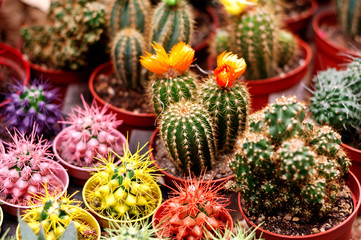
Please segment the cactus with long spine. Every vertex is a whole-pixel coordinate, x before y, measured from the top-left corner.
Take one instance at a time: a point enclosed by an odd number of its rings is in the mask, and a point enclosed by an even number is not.
[[[127,89],[132,89],[143,88],[145,85],[145,75],[141,65],[139,61],[140,56],[144,54],[145,48],[145,42],[143,37],[141,33],[134,29],[130,28],[126,28],[118,32],[113,40],[112,51],[111,53],[112,57],[112,61],[115,71],[116,69],[117,78],[120,82],[119,84],[123,87]]]
[[[349,86],[355,95],[359,95],[361,92],[361,57],[357,58],[356,58],[350,63],[349,63],[345,71],[345,73],[346,75],[344,80],[347,82],[347,86]],[[361,99],[359,101],[361,104]],[[339,72],[342,73],[342,71]]]
[[[150,224],[146,222],[137,222],[133,223],[129,223],[123,224],[115,223],[111,223],[111,227],[104,230],[110,235],[108,236],[101,236],[101,240],[158,240],[160,239],[154,237],[154,229],[151,228],[151,224]]]
[[[343,30],[350,36],[353,38],[361,36],[361,1],[357,0],[335,0],[337,17],[338,18],[338,22]]]

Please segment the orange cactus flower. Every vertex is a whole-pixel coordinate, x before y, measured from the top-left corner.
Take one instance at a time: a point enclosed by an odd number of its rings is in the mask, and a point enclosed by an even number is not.
[[[246,69],[246,64],[244,59],[242,58],[238,58],[237,55],[230,52],[225,51],[218,56],[217,61],[217,67],[214,71],[214,75],[216,76],[216,80],[217,84],[221,87],[229,87],[233,86],[233,81],[240,77],[245,71]]]
[[[190,66],[194,60],[195,51],[187,44],[183,42],[180,42],[174,46],[171,50],[169,54],[167,54],[163,47],[157,43],[151,44],[157,54],[151,54],[146,52],[145,56],[141,56],[140,63],[147,69],[157,75],[165,75],[169,76],[174,77],[181,75],[187,70],[188,70]]]

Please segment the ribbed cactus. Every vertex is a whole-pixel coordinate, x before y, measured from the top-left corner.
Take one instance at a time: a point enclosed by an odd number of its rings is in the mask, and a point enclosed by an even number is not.
[[[109,22],[109,28],[111,36],[115,37],[118,31],[127,28],[132,28],[139,31],[142,34],[146,34],[149,29],[150,18],[151,10],[151,5],[149,0],[115,0],[112,6]]]
[[[168,53],[173,46],[179,42],[183,41],[190,44],[192,38],[194,17],[192,13],[191,8],[187,0],[166,0],[159,3],[154,10],[154,11],[150,27],[151,29],[150,38],[151,42],[156,42],[163,46]]]
[[[154,229],[151,228],[151,224],[149,224],[146,222],[134,222],[136,223],[117,224],[119,223],[112,224],[110,228],[105,229],[105,231],[110,235],[108,236],[101,236],[101,240],[158,240],[160,239],[154,237]]]
[[[112,55],[112,62],[118,78],[120,82],[121,86],[127,89],[134,89],[141,88],[145,86],[145,77],[144,70],[142,73],[142,67],[139,61],[140,56],[144,54],[145,48],[145,42],[143,37],[137,30],[130,28],[126,28],[117,33],[116,37],[113,40],[111,55]]]
[[[195,174],[199,174],[203,171],[211,169],[215,162],[216,151],[215,147],[213,126],[207,111],[202,105],[188,101],[183,101],[170,105],[166,111],[159,117],[161,117],[159,126],[162,139],[171,158],[175,163],[177,167],[185,172],[189,172],[188,168]]]
[[[289,61],[293,59],[295,55],[297,47],[297,44],[295,40],[293,35],[291,33],[284,30],[280,30],[280,31],[277,37],[278,37],[279,44],[278,46],[279,48],[278,53],[279,57],[278,64],[279,66],[283,66],[289,63]]]
[[[195,51],[188,45],[183,42],[179,42],[173,47],[169,54],[166,53],[163,47],[156,43],[153,44],[153,48],[157,54],[153,55],[147,52],[145,56],[142,56],[140,61],[143,66],[155,74],[152,78],[150,82],[148,91],[153,103],[153,107],[156,113],[159,114],[167,108],[172,103],[178,102],[182,100],[190,100],[195,99],[197,94],[196,77],[189,70],[190,65],[194,60]]]
[[[357,58],[356,58],[349,64],[348,65],[344,73],[346,75],[344,79],[347,82],[346,85],[351,88],[351,89],[355,95],[359,96],[359,95],[361,92],[361,57]],[[360,104],[361,103],[361,99],[359,99]],[[344,74],[342,73],[344,72],[340,71],[341,74]]]
[[[245,129],[246,125],[249,108],[249,99],[248,92],[245,86],[239,81],[239,77],[244,73],[246,66],[244,59],[238,59],[236,55],[224,52],[225,53],[220,54],[217,60],[218,66],[215,70],[213,75],[207,78],[201,85],[199,91],[200,101],[207,109],[210,114],[215,125],[215,139],[218,151],[228,152],[232,151],[237,138],[241,136]]]
[[[361,1],[357,0],[335,0],[336,8],[336,10],[338,21],[343,30],[350,36],[354,38],[357,36],[361,36]]]
[[[216,32],[215,38],[211,43],[212,45],[210,49],[211,49],[212,53],[218,56],[220,54],[225,51],[230,51],[231,49],[231,37],[230,32],[224,29],[217,29]]]

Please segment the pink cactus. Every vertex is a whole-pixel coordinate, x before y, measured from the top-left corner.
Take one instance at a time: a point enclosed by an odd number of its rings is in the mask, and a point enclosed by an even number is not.
[[[26,133],[20,133],[16,128],[13,135],[10,134],[13,142],[8,143],[9,147],[7,153],[4,149],[0,149],[0,198],[13,204],[22,205],[27,205],[27,201],[32,200],[33,193],[43,192],[45,181],[49,189],[60,193],[63,189],[63,185],[53,172],[57,168],[52,161],[55,156],[47,150],[50,146],[47,142],[40,137],[36,137],[37,128],[35,126],[29,137],[24,134]]]
[[[58,151],[60,156],[66,161],[74,165],[84,167],[93,167],[100,163],[93,157],[106,157],[109,149],[119,154],[123,154],[123,142],[118,139],[115,129],[123,122],[116,119],[116,114],[112,113],[106,114],[108,107],[99,108],[94,100],[90,107],[84,100],[83,96],[81,96],[84,108],[84,109],[78,106],[72,109],[72,113],[70,114],[66,121],[60,122],[71,125],[61,133],[60,143]]]

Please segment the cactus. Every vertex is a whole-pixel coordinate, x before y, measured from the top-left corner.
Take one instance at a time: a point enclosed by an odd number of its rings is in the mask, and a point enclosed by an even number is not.
[[[151,224],[148,224],[147,221],[145,222],[138,222],[130,224],[130,223],[123,224],[119,224],[117,223],[111,224],[111,228],[109,228],[105,229],[109,236],[102,236],[101,239],[104,240],[158,240],[160,239],[154,237],[154,231],[151,227]]]
[[[116,115],[112,113],[106,114],[108,107],[99,108],[94,100],[90,107],[86,102],[82,96],[83,108],[78,106],[72,109],[72,113],[69,114],[68,120],[61,123],[71,125],[61,136],[59,140],[60,145],[58,149],[60,156],[66,161],[72,164],[83,167],[92,167],[100,162],[94,157],[102,158],[107,156],[109,149],[120,155],[123,151],[122,141],[119,141],[120,134],[116,134],[116,130],[122,121],[116,120]]]
[[[159,114],[167,108],[170,104],[178,102],[182,100],[190,100],[195,99],[197,87],[195,77],[192,73],[188,71],[191,64],[194,60],[195,51],[187,44],[180,42],[174,46],[169,54],[166,53],[163,47],[156,43],[152,45],[157,54],[155,55],[148,53],[144,56],[142,56],[140,61],[143,66],[156,75],[151,80],[149,87],[150,97],[152,99],[154,111]]]
[[[359,96],[359,95],[361,91],[361,57],[357,58],[356,58],[349,64],[348,65],[345,73],[346,75],[344,80],[347,82],[347,86],[349,86],[355,95]],[[344,72],[340,71],[340,75],[341,74]],[[361,103],[361,100],[357,101]]]
[[[211,119],[206,109],[200,104],[188,101],[180,101],[169,106],[167,110],[160,116],[160,121],[159,126],[162,139],[169,154],[171,159],[173,160],[177,167],[185,172],[190,171],[197,175],[198,175],[203,171],[211,169],[216,160],[216,152],[214,138],[214,132]]]
[[[234,231],[232,232],[228,229],[227,228],[223,234],[221,231],[217,231],[215,235],[215,237],[213,234],[209,234],[206,239],[209,240],[261,240],[264,238],[257,238],[256,235],[256,229],[259,227],[252,229],[254,228],[250,228],[246,231],[245,228],[240,222],[236,223],[235,222]],[[210,231],[206,231],[208,235],[208,232]]]
[[[192,13],[191,8],[187,0],[165,0],[159,3],[154,10],[153,16],[151,22],[151,27],[150,38],[151,42],[156,42],[163,46],[166,52],[169,52],[176,43],[183,41],[190,44],[193,32],[193,26],[194,18]]]
[[[213,54],[218,56],[220,54],[225,51],[231,51],[231,37],[230,32],[224,29],[217,29],[216,31],[215,40],[211,42],[212,46],[210,48]]]
[[[281,207],[286,213],[302,218],[302,221],[309,221],[325,216],[339,197],[337,193],[345,183],[345,177],[349,169],[350,161],[340,147],[340,136],[328,126],[319,126],[309,119],[305,119],[305,109],[302,103],[298,103],[294,97],[283,98],[267,106],[263,111],[257,112],[255,117],[251,116],[253,123],[263,123],[262,127],[263,131],[250,127],[248,132],[237,143],[236,156],[230,162],[230,166],[236,175],[236,182],[229,183],[230,188],[240,191],[246,203],[246,209],[253,214],[269,213],[276,214]],[[286,136],[275,138],[271,129],[279,129],[280,124],[290,117],[289,112],[293,112]],[[281,118],[277,121],[267,120],[267,116],[272,112],[278,113],[286,118]]]
[[[232,151],[237,138],[245,131],[249,107],[248,103],[249,99],[248,92],[245,86],[239,81],[236,82],[244,72],[246,67],[244,59],[238,59],[236,55],[224,52],[219,55],[217,60],[218,66],[214,71],[214,76],[211,76],[202,83],[200,87],[199,94],[201,103],[206,107],[212,118],[212,120],[215,125],[215,139],[218,152],[224,151],[227,152]]]
[[[12,203],[12,204],[26,206],[30,200],[34,200],[34,194],[45,194],[44,184],[47,183],[48,187],[47,190],[54,194],[60,194],[64,186],[55,174],[53,170],[57,170],[57,166],[53,162],[54,155],[48,151],[50,145],[40,137],[36,137],[36,126],[28,137],[27,136],[15,129],[14,133],[11,137],[13,142],[9,142],[8,152],[4,151],[0,152],[0,180],[2,183],[0,186],[0,196],[2,200]]]
[[[159,224],[156,230],[161,236],[163,238],[177,239],[181,240],[186,239],[206,239],[206,231],[211,232],[211,235],[218,231],[225,233],[226,229],[231,228],[230,224],[227,220],[226,215],[227,211],[225,208],[229,203],[229,199],[223,197],[219,192],[222,188],[222,186],[215,186],[208,181],[206,182],[201,178],[198,180],[194,178],[187,182],[182,182],[182,185],[177,185],[177,189],[170,193],[171,197],[162,204],[163,210],[159,215]]]
[[[11,91],[5,98],[9,100],[2,111],[4,117],[4,121],[8,123],[8,127],[12,132],[14,128],[29,135],[32,132],[34,123],[37,125],[37,134],[43,134],[45,138],[49,139],[55,136],[61,129],[61,127],[58,123],[62,116],[59,104],[55,103],[58,100],[57,95],[57,89],[52,88],[50,84],[44,81],[38,80],[34,80],[28,87],[19,82],[16,83],[10,87]]]
[[[150,12],[151,5],[149,0],[115,0],[112,6],[110,17],[109,24],[110,35],[114,37],[119,30],[126,28],[131,28],[138,31],[142,34],[146,34],[149,28],[150,16],[151,10]]]
[[[361,20],[361,2],[358,0],[335,0],[336,8],[336,10],[338,21],[341,27],[347,34],[353,38],[361,36],[361,28],[360,24]]]
[[[157,171],[155,167],[151,166],[152,162],[150,161],[148,152],[142,155],[139,152],[143,149],[138,149],[136,153],[132,154],[127,150],[122,157],[114,153],[116,161],[121,160],[120,166],[115,165],[113,157],[103,158],[104,166],[100,167],[97,174],[93,176],[90,188],[85,189],[85,194],[86,200],[91,208],[96,212],[104,216],[125,221],[146,217],[156,209],[161,200],[160,190],[154,178],[157,174],[153,173]]]
[[[118,32],[116,36],[113,41],[112,52],[111,51],[112,58],[112,62],[117,75],[118,79],[123,87],[127,89],[132,89],[143,88],[145,85],[145,77],[144,72],[139,61],[140,56],[144,53],[145,49],[145,42],[143,37],[138,31],[131,28],[127,28]]]
[[[293,35],[291,33],[284,30],[280,30],[278,37],[279,44],[278,47],[279,47],[278,52],[279,57],[278,64],[281,67],[285,65],[294,58],[296,52],[297,44],[295,40]]]

